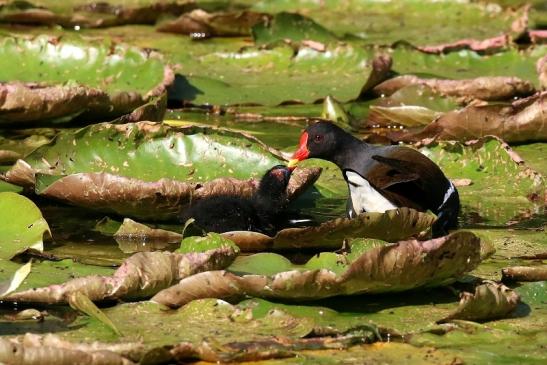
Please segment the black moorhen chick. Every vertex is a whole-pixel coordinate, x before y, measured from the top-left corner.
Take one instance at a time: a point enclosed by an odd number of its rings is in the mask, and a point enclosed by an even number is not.
[[[455,187],[445,176],[438,166],[420,152],[411,148],[399,146],[373,146],[362,141],[330,122],[321,121],[309,126],[301,135],[299,146],[288,166],[292,169],[299,161],[309,158],[320,158],[333,162],[341,169],[349,188],[348,213],[350,217],[363,212],[382,212],[399,207],[408,207],[421,211],[432,210],[438,217],[433,227],[433,235],[437,237],[445,234],[451,228],[455,228],[460,207],[459,196]]]
[[[257,191],[249,198],[231,195],[220,195],[208,197],[195,202],[181,216],[182,223],[193,217],[197,226],[205,231],[219,233],[239,230],[260,232],[269,235],[275,234],[287,205],[287,199],[286,190],[292,170],[282,165],[276,165],[266,172],[260,181]]]

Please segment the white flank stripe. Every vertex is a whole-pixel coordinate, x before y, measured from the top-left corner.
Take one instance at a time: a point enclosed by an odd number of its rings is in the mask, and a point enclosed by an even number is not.
[[[345,171],[345,176],[350,192],[350,196],[354,211],[358,214],[365,212],[378,212],[382,213],[389,210],[398,208],[371,186],[371,184],[364,178],[358,174],[352,171]]]

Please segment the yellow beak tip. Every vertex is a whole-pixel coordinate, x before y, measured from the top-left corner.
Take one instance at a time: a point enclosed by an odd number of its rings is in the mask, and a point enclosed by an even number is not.
[[[299,162],[299,160],[297,159],[292,159],[288,162],[287,167],[290,168],[294,168]]]

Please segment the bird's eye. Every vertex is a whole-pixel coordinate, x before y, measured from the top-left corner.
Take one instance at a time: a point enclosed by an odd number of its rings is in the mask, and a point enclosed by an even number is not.
[[[319,143],[323,141],[323,135],[315,135],[314,137],[314,141],[315,143]]]

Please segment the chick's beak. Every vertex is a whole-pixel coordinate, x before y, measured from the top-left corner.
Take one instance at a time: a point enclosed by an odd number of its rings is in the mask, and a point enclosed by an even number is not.
[[[299,146],[297,150],[293,155],[287,166],[291,169],[294,169],[298,162],[303,160],[307,158],[309,155],[309,151],[307,147],[308,136],[307,132],[303,132],[300,139],[299,144]]]

